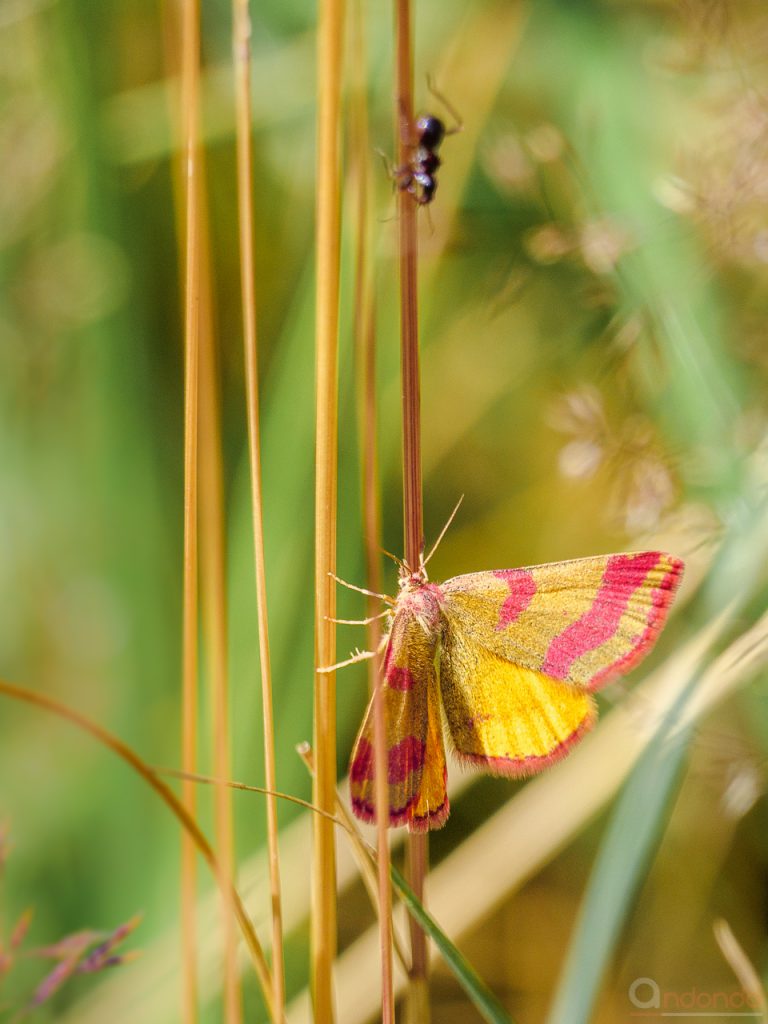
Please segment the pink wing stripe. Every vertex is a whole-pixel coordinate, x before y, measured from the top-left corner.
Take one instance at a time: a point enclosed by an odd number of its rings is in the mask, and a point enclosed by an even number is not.
[[[412,809],[418,799],[418,794],[408,799],[403,808],[389,809],[388,815],[390,827],[396,827],[410,824],[412,820]],[[353,795],[352,800],[353,809],[358,817],[365,822],[374,823],[376,817],[374,804]],[[429,828],[428,824],[424,828]]]
[[[356,750],[355,756],[350,767],[350,779],[352,783],[358,783],[374,779],[374,753],[373,748],[369,741],[364,738],[360,738]]]
[[[617,661],[598,672],[590,682],[589,689],[593,691],[600,688],[604,683],[618,675],[626,673],[641,659],[648,648],[656,639],[665,621],[684,567],[683,562],[670,557],[671,568],[662,579],[655,593],[646,628],[634,647]]]
[[[392,659],[392,643],[390,642],[387,647],[385,658],[384,673],[388,686],[392,689],[402,691],[407,691],[413,687],[415,680],[411,671],[407,668],[394,665]]]
[[[493,571],[493,575],[505,581],[509,588],[510,594],[505,600],[501,607],[496,630],[499,631],[505,628],[515,621],[526,610],[537,590],[536,584],[532,575],[529,571],[518,569]]]
[[[415,681],[412,672],[407,668],[391,665],[386,672],[386,679],[388,686],[392,689],[403,691],[407,691],[413,687]]]
[[[613,636],[634,592],[640,587],[648,575],[659,563],[660,555],[656,552],[647,552],[636,555],[619,555],[609,559],[600,587],[593,603],[586,613],[551,641],[541,672],[558,679],[566,679],[572,663],[582,655],[598,647]]]
[[[399,743],[394,745],[388,752],[388,783],[392,785],[402,782],[410,775],[423,768],[425,756],[425,743],[413,736],[408,736]],[[367,739],[361,738],[358,744],[356,755],[350,767],[350,779],[352,783],[374,780],[374,748]]]
[[[395,785],[404,781],[409,776],[423,768],[425,757],[425,743],[413,736],[408,736],[390,749],[388,760],[388,781],[390,785]]]

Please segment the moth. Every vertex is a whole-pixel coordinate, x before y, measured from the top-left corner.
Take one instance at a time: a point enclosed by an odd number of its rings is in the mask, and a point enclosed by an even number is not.
[[[598,556],[525,568],[469,573],[438,583],[429,582],[424,563],[415,571],[402,564],[381,673],[387,720],[388,824],[419,832],[441,827],[449,815],[443,717],[456,759],[494,774],[521,778],[538,772],[564,757],[597,720],[594,692],[638,663],[651,649],[664,623],[684,568],[680,560],[659,551]],[[354,746],[350,766],[351,799],[354,813],[363,821],[375,821],[373,705],[371,701]]]

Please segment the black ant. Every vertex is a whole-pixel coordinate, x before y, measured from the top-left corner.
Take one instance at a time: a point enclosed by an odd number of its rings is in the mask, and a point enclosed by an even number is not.
[[[390,171],[400,190],[411,194],[418,205],[428,205],[432,200],[437,187],[436,173],[441,164],[437,151],[445,137],[462,131],[463,123],[450,103],[428,82],[430,90],[446,108],[455,120],[455,125],[449,129],[440,118],[432,114],[419,115],[413,126],[414,136],[409,141],[412,154],[408,162]]]

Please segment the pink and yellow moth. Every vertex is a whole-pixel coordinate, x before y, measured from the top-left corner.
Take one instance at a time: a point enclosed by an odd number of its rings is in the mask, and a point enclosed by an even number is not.
[[[658,551],[592,557],[517,569],[479,572],[458,576],[439,584],[429,582],[423,565],[417,572],[402,566],[380,677],[387,711],[388,824],[419,832],[443,826],[449,813],[442,707],[456,759],[495,774],[517,777],[535,774],[565,756],[597,720],[593,692],[638,663],[651,649],[665,621],[684,568],[680,560]],[[375,821],[373,707],[370,703],[351,756],[350,783],[353,810],[362,821]]]

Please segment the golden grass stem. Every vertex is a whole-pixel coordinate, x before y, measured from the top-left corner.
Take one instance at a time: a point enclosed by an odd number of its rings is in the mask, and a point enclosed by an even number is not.
[[[194,850],[199,852],[209,866],[221,890],[227,889],[227,899],[231,902],[237,921],[246,944],[272,1021],[278,1020],[274,1012],[274,1004],[269,969],[260,943],[237,890],[231,883],[229,873],[217,858],[213,849],[185,805],[141,758],[126,744],[107,730],[80,713],[53,699],[18,686],[0,679],[0,693],[13,699],[52,713],[83,730],[122,759],[156,792],[180,823]],[[187,786],[195,787],[193,772],[185,780]]]
[[[314,746],[317,758],[313,802],[323,811],[333,812],[336,788],[336,707],[335,674],[317,671],[335,662],[335,628],[330,619],[335,617],[335,585],[329,574],[335,571],[337,516],[338,387],[338,343],[340,251],[340,162],[339,153],[344,7],[343,0],[323,0],[319,5],[318,64],[316,291],[316,473]],[[333,825],[322,816],[316,816],[313,831],[311,953],[311,979],[316,1020],[331,1024],[334,1019],[332,976],[337,944],[335,851]]]
[[[197,145],[191,165],[186,143],[174,166],[174,194],[181,263],[184,267],[184,302],[188,286],[188,264],[193,254],[187,243],[189,198],[194,194],[195,279],[196,283],[199,415],[197,446],[202,487],[193,486],[199,495],[203,621],[213,713],[213,747],[217,774],[228,776],[230,762],[228,717],[225,559],[224,546],[223,482],[212,307],[212,292],[209,253],[209,235],[205,203],[206,188],[204,151]],[[236,935],[231,907],[226,905],[226,896],[222,903],[222,932],[224,940],[224,992],[226,1021],[236,1024],[241,1018]],[[215,795],[216,836],[222,864],[231,872],[234,864],[234,841],[230,793],[223,789]],[[165,8],[165,50],[171,76],[177,72],[179,24],[167,4]],[[189,976],[185,986],[186,1019],[196,1020],[196,979]],[[184,927],[191,960],[197,929]],[[182,131],[187,140],[186,105],[182,94]],[[193,712],[195,740],[189,744],[192,751],[196,748],[197,707]],[[176,95],[170,94],[172,115],[177,114]]]
[[[247,413],[251,488],[252,525],[261,675],[265,783],[269,794],[266,801],[272,936],[272,974],[276,1013],[282,1016],[285,1001],[282,908],[278,835],[277,801],[273,794],[276,789],[276,766],[273,715],[273,696],[268,625],[262,487],[260,424],[258,383],[258,345],[255,285],[254,221],[252,196],[253,168],[251,139],[250,44],[251,25],[247,0],[233,0],[233,30],[236,112],[238,211]]]
[[[184,510],[182,663],[182,764],[185,770],[194,771],[196,764],[198,701],[197,689],[198,681],[198,415],[200,260],[199,237],[199,114],[200,42],[199,7],[197,0],[187,0],[182,9],[181,40],[182,111],[185,195],[184,348],[185,353],[184,388]],[[181,864],[181,910],[183,978],[183,1019],[186,1024],[195,1024],[198,1016],[196,952],[196,879],[195,846],[187,830],[182,839]],[[195,786],[187,782],[182,789],[185,810],[192,819],[195,813]]]
[[[361,0],[354,0],[351,20],[353,83],[351,130],[352,175],[356,193],[356,216],[354,318],[355,351],[357,355],[357,392],[362,464],[362,506],[367,589],[375,593],[382,589],[380,553],[381,537],[376,418],[376,344],[374,305],[370,259],[369,154],[370,146],[366,89],[367,59]],[[388,832],[387,737],[386,705],[380,683],[380,660],[374,657],[368,661],[369,692],[373,695],[374,715],[375,803],[377,809],[377,873],[376,884],[381,955],[381,1024],[394,1024],[392,899],[390,873]],[[374,651],[380,650],[382,631],[377,598],[367,596],[367,649]]]
[[[408,192],[401,189],[398,194],[401,318],[401,357],[403,413],[404,546],[406,563],[414,569],[419,565],[423,550],[423,493],[422,488],[417,270],[418,253],[416,216],[417,206]],[[396,112],[398,165],[403,166],[411,159],[413,130],[411,10],[409,0],[396,0]],[[426,936],[415,920],[409,918],[412,959],[406,1011],[407,1020],[415,1024],[425,1024],[429,1020],[428,977],[428,954]],[[407,840],[407,878],[418,900],[424,904],[424,886],[428,862],[428,842],[426,834],[412,834]]]
[[[347,832],[360,874],[372,904],[377,913],[379,921],[379,933],[381,938],[381,917],[386,911],[389,922],[389,941],[404,972],[408,971],[407,956],[392,925],[392,906],[391,883],[387,888],[389,907],[385,910],[381,905],[380,863],[378,853],[378,833],[377,837],[377,857],[373,858],[371,849],[360,834],[355,822],[341,799],[337,793],[337,821]],[[389,997],[394,1008],[394,978],[390,976],[389,983],[393,986]],[[382,1001],[381,1014],[382,1021],[387,1020],[385,1006]],[[388,850],[386,861],[388,870],[390,862]],[[392,971],[392,960],[390,952],[390,975]]]
[[[202,621],[212,709],[213,755],[216,776],[227,779],[231,773],[227,637],[226,576],[224,497],[219,403],[217,396],[217,373],[212,311],[212,297],[207,224],[203,201],[203,174],[201,165],[200,198],[200,250],[201,270],[200,293],[200,514]],[[231,904],[225,891],[222,907],[224,1020],[229,1024],[238,1024],[243,1017],[237,957],[237,938]],[[232,876],[235,860],[233,810],[230,790],[219,785],[214,792],[215,835],[220,863]]]
[[[336,813],[335,817],[319,811],[317,807],[307,803],[308,808],[316,813],[321,813],[345,830],[350,840],[352,854],[361,878],[378,917],[382,914],[379,902],[379,888],[377,864],[377,857],[368,843],[363,838],[357,824],[349,812],[337,789],[335,803]],[[315,774],[314,758],[310,745],[302,743],[295,748],[313,778]],[[403,971],[407,973],[406,955],[397,937],[393,930],[391,940]]]

